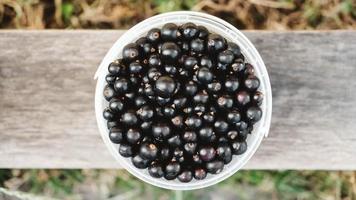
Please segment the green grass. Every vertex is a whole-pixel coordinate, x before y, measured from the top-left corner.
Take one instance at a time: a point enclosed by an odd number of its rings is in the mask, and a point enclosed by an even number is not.
[[[354,179],[356,174],[352,172],[314,171],[298,171],[288,170],[284,171],[246,170],[242,170],[226,180],[214,186],[204,189],[183,192],[183,199],[209,199],[213,194],[225,191],[234,197],[244,199],[249,199],[252,195],[267,199],[274,197],[285,200],[300,199],[333,199],[337,198],[342,199],[346,197],[350,199],[356,198],[354,189],[355,187]],[[82,194],[76,194],[76,188],[85,186],[89,183],[95,184],[98,188],[105,187],[110,192],[101,197],[106,198],[125,194],[129,192],[134,192],[134,196],[130,199],[139,199],[142,195],[147,197],[147,199],[176,199],[176,194],[174,191],[158,188],[145,183],[134,177],[124,170],[19,170],[0,170],[0,186],[8,188],[12,180],[19,179],[24,182],[16,189],[31,193],[60,198],[66,198],[75,199]],[[106,178],[106,183],[101,182]]]

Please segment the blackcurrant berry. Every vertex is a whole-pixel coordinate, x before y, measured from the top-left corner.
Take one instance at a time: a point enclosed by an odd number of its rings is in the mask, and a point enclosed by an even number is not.
[[[171,77],[167,76],[162,76],[158,78],[158,79],[155,83],[155,92],[161,97],[162,97],[166,98],[171,96],[174,92],[176,88],[176,84],[174,80]]]
[[[161,34],[160,29],[156,28],[151,29],[149,32],[148,32],[146,37],[148,40],[149,41],[152,43],[156,44],[157,43],[161,40]]]
[[[130,111],[128,112],[127,112],[121,115],[121,122],[127,125],[131,126],[136,124],[138,120],[135,114],[133,113],[135,112]]]
[[[142,158],[140,155],[137,155],[133,157],[132,158],[131,160],[134,166],[140,169],[144,169],[148,167],[149,163],[149,160],[147,159]]]
[[[135,60],[139,58],[139,50],[138,46],[134,43],[130,43],[125,46],[124,47],[122,53],[123,59],[129,61],[131,61]]]
[[[115,91],[113,87],[109,85],[106,85],[103,91],[104,98],[108,101],[110,101],[115,95]]]
[[[171,63],[176,62],[179,58],[181,54],[181,50],[175,43],[171,42],[165,42],[167,43],[163,43],[162,47],[161,54],[163,61],[167,63]]]
[[[162,168],[159,164],[155,163],[153,164],[152,164],[148,167],[148,171],[151,176],[156,178],[160,178],[163,177],[164,173]]]
[[[195,39],[191,41],[190,44],[190,48],[192,52],[197,53],[203,53],[205,47],[204,42],[203,40],[199,39]]]
[[[193,131],[186,131],[183,133],[183,137],[182,137],[184,141],[189,143],[190,142],[196,142],[197,140],[197,134]]]
[[[223,170],[224,166],[224,162],[215,160],[215,161],[208,162],[206,165],[206,168],[209,173],[214,174],[218,174]]]
[[[254,106],[249,108],[248,107],[246,114],[248,120],[250,120],[250,122],[255,123],[261,119],[262,115],[262,110],[258,107]]]
[[[199,149],[199,155],[202,161],[208,162],[209,161],[213,160],[215,158],[216,152],[214,148],[210,146],[204,146]]]
[[[130,144],[135,144],[139,142],[142,137],[142,135],[138,129],[134,129],[130,128],[127,132],[126,134],[126,138],[127,142],[132,143]]]
[[[245,91],[241,91],[237,93],[236,98],[238,104],[243,106],[249,103],[250,101],[250,95]]]
[[[140,146],[140,150],[139,152],[141,157],[149,160],[152,160],[156,158],[158,154],[159,150],[155,144],[151,143],[144,143]]]
[[[197,79],[203,84],[207,84],[209,83],[213,80],[214,76],[212,72],[207,68],[205,67],[201,67],[198,72],[197,75]]]
[[[119,154],[124,157],[131,157],[133,154],[133,150],[131,145],[127,144],[120,144],[119,149]]]
[[[116,127],[114,127],[110,129],[109,133],[109,137],[111,141],[112,142],[116,144],[118,144],[122,142],[123,138],[123,134],[121,129]]]
[[[125,78],[119,78],[115,81],[114,86],[115,91],[119,93],[119,94],[123,94],[127,92],[129,89],[129,81]]]
[[[249,78],[248,76],[246,80],[245,78],[244,84],[247,89],[251,91],[255,90],[259,87],[260,83],[259,79],[255,76],[249,76]]]
[[[197,180],[201,180],[205,179],[205,178],[207,174],[206,170],[205,170],[202,168],[196,168],[194,171],[194,178]]]
[[[190,23],[187,23],[183,25],[182,24],[181,30],[182,28],[182,34],[184,38],[190,40],[196,37],[197,35],[198,37],[199,31],[196,25],[192,23],[188,22]]]
[[[112,110],[112,111],[117,113],[123,111],[124,106],[123,102],[119,99],[118,98],[114,98],[110,100],[109,105],[110,110]]]
[[[240,155],[246,152],[247,148],[247,143],[245,141],[241,142],[238,142],[236,141],[232,143],[231,146],[232,151],[234,155]]]
[[[156,124],[152,126],[152,135],[156,138],[166,138],[170,136],[171,134],[171,130],[169,126],[165,124],[161,123],[162,124]]]
[[[190,182],[192,180],[193,176],[193,175],[191,171],[185,170],[186,171],[182,171],[178,176],[178,180],[184,183]]]
[[[103,115],[104,119],[108,120],[112,120],[115,116],[113,112],[108,108],[107,108],[103,111]]]
[[[178,26],[176,24],[172,23],[168,23],[164,25],[163,26],[161,30],[161,36],[163,40],[168,41],[174,41],[181,36],[181,34],[178,30]]]
[[[175,179],[180,172],[181,171],[181,167],[179,163],[177,162],[171,162],[167,164],[164,171],[165,172],[164,176],[167,180],[171,180]]]
[[[226,48],[226,39],[221,36],[222,35],[214,34],[210,34],[208,37],[207,46],[207,50],[212,53],[220,52]]]

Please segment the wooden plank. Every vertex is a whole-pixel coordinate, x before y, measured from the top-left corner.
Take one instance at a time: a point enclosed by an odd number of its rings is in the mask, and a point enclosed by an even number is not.
[[[114,168],[119,167],[104,146],[97,129],[94,114],[94,94],[95,82],[93,78],[96,68],[107,51],[113,43],[123,32],[119,31],[0,31],[0,168]],[[273,93],[273,114],[270,134],[245,168],[252,169],[356,169],[356,105],[356,80],[356,31],[298,32],[269,32],[245,31],[246,34],[256,46],[266,63],[272,83]]]

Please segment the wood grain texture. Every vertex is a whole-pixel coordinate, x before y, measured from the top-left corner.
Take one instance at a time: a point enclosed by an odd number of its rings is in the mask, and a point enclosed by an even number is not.
[[[0,31],[0,168],[119,168],[105,147],[101,139],[96,125],[94,111],[94,96],[95,82],[93,78],[96,68],[107,51],[113,43],[123,32],[119,31]],[[356,31],[306,32],[264,32],[248,31],[244,32],[260,52],[268,68],[272,82],[273,98],[273,107],[272,124],[269,137],[263,141],[261,146],[245,168],[250,169],[356,169],[356,41]]]

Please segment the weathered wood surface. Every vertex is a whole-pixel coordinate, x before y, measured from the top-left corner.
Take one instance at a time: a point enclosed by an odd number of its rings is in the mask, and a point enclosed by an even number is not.
[[[109,48],[123,31],[0,31],[0,168],[114,168],[119,166],[109,154],[100,137],[94,117],[94,96],[95,82],[93,78],[97,66]],[[250,38],[260,52],[268,68],[273,87],[273,109],[272,124],[269,136],[264,142],[245,168],[252,169],[356,169],[356,31],[308,32],[264,32],[246,31],[246,35]]]

